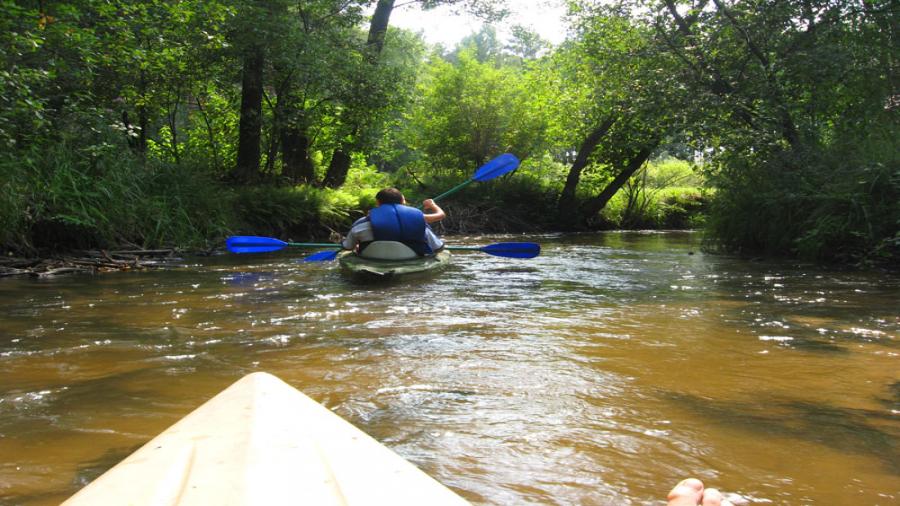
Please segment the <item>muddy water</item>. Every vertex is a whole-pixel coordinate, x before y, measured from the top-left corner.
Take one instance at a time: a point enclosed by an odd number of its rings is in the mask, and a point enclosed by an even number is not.
[[[658,504],[675,481],[690,475],[758,504],[888,505],[900,502],[900,280],[884,273],[836,272],[788,263],[755,262],[701,254],[699,235],[613,233],[593,236],[541,237],[544,255],[534,260],[508,260],[477,253],[454,255],[454,265],[440,277],[382,287],[359,287],[345,282],[334,265],[296,263],[297,254],[203,259],[175,271],[79,276],[49,281],[0,279],[0,504],[53,504],[59,502],[192,409],[246,373],[261,370],[275,374],[340,414],[476,504]],[[455,238],[457,244],[486,244],[500,238]]]

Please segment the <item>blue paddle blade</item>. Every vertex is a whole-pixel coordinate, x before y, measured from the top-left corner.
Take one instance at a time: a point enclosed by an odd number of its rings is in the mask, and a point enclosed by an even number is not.
[[[336,259],[340,251],[334,250],[336,251],[322,251],[306,257],[302,260],[305,262],[331,261]]]
[[[289,244],[277,239],[265,237],[253,236],[232,236],[227,239],[226,243],[228,250],[234,253],[259,253],[277,251],[285,247]]]
[[[487,181],[499,177],[516,169],[520,163],[519,159],[510,153],[506,153],[498,156],[481,166],[471,178],[475,181]]]
[[[534,258],[540,254],[540,245],[536,243],[524,242],[507,242],[505,243],[496,243],[477,249],[480,251],[496,256],[512,258]]]

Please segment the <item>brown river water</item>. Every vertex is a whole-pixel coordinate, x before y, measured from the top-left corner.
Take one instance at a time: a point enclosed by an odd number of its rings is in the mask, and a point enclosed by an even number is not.
[[[161,271],[64,277],[52,280],[0,279],[0,504],[56,504],[241,376],[254,371],[269,371],[313,397],[475,504],[660,505],[670,487],[688,475],[757,504],[887,505],[900,503],[900,276],[876,272],[841,272],[792,263],[747,260],[701,253],[699,233],[610,233],[580,236],[450,238],[454,244],[486,244],[500,240],[536,240],[544,246],[542,256],[531,260],[503,259],[475,252],[457,252],[452,266],[439,277],[374,287],[349,284],[334,263],[297,263],[304,252],[188,259],[184,267]]]

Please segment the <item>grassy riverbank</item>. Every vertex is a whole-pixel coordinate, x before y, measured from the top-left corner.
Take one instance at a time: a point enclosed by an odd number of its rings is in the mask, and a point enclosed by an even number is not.
[[[253,234],[304,240],[326,238],[333,232],[343,233],[353,221],[374,205],[374,194],[384,186],[398,186],[415,203],[459,184],[459,177],[434,177],[416,181],[407,172],[383,173],[362,165],[353,168],[345,185],[338,189],[269,184],[234,186],[201,170],[184,170],[172,165],[143,163],[114,149],[85,153],[72,146],[60,145],[52,149],[35,153],[21,160],[24,167],[1,167],[11,183],[0,196],[0,216],[5,224],[0,241],[8,254],[30,255],[77,250],[129,247],[207,250],[220,247],[229,234]],[[526,163],[517,172],[498,181],[475,184],[442,203],[450,215],[441,226],[445,234],[556,231],[556,205],[561,186],[546,171],[564,171],[562,165]],[[652,164],[611,202],[600,220],[587,225],[592,228],[690,228],[702,223],[706,196],[687,162],[666,161]]]

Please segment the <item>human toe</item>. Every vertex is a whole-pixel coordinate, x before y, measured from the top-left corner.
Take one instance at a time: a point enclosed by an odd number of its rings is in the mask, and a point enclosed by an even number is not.
[[[672,489],[668,495],[668,506],[698,506],[704,495],[704,485],[699,479],[689,478],[681,482]]]

